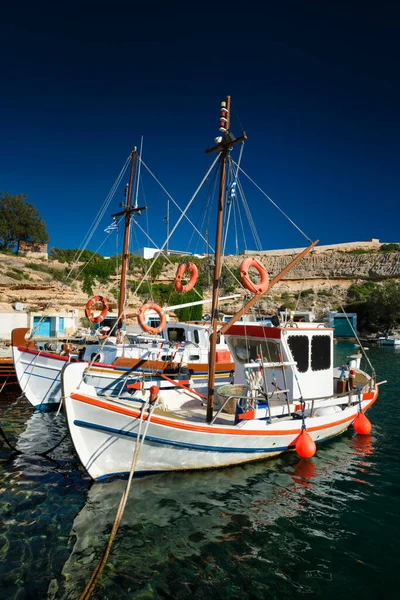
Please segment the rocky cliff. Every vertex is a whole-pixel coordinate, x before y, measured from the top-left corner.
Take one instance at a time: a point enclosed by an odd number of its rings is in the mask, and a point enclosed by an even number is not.
[[[379,282],[388,279],[400,279],[400,252],[367,252],[360,254],[348,252],[325,252],[312,254],[302,259],[273,289],[262,301],[259,310],[269,312],[277,310],[281,305],[296,306],[300,311],[313,309],[318,312],[326,308],[336,309],[345,298],[349,287],[354,283],[364,280]],[[11,311],[13,303],[22,302],[27,309],[62,309],[79,308],[83,312],[88,296],[82,290],[80,281],[65,286],[53,276],[59,270],[65,268],[65,264],[50,261],[36,260],[3,254],[0,258],[0,312]],[[265,266],[271,278],[278,274],[295,256],[258,256],[254,253]],[[229,257],[224,258],[224,264],[237,276],[243,256]],[[95,292],[113,298],[112,289],[117,287],[116,276],[108,285],[99,285],[95,287]],[[173,281],[176,269],[175,263],[165,268],[157,281],[165,283]],[[222,306],[225,313],[231,313],[243,304],[241,300]],[[228,294],[244,291],[232,276]],[[141,299],[131,296],[129,306],[133,309],[141,304]],[[129,278],[139,280],[141,272],[138,270]]]

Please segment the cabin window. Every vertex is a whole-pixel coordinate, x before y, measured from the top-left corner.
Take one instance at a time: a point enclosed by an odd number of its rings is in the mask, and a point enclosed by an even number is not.
[[[331,368],[331,340],[330,336],[326,335],[322,335],[318,336],[313,336],[311,344],[311,367],[313,371],[325,370]]]
[[[160,323],[160,319],[155,317],[151,317],[147,322],[147,323],[150,327],[155,328],[159,327]]]
[[[168,328],[168,340],[172,342],[182,342],[186,341],[185,330],[186,329],[175,327],[170,327],[172,328]]]
[[[301,335],[295,336],[293,335],[288,337],[288,343],[294,360],[297,364],[297,370],[302,373],[306,372],[308,370],[309,362],[309,338],[305,335]]]
[[[194,330],[193,332],[194,342],[197,344],[199,344],[199,334],[198,330]]]
[[[279,351],[279,344],[270,340],[257,340],[241,338],[232,338],[231,343],[233,352],[237,360],[242,364],[257,361],[259,356],[263,358],[264,362],[280,362]]]

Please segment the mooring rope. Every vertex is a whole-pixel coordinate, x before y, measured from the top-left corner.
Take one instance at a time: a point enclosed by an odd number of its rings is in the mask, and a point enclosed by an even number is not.
[[[140,452],[146,436],[151,416],[157,404],[158,398],[154,403],[149,410],[145,429],[141,441],[140,438],[143,419],[149,404],[149,399],[147,399],[142,408],[139,424],[138,432],[129,475],[126,487],[122,495],[120,502],[107,544],[103,554],[96,566],[84,590],[78,600],[88,600],[93,592],[95,588],[109,556],[113,542],[117,533],[124,511],[128,497]]]

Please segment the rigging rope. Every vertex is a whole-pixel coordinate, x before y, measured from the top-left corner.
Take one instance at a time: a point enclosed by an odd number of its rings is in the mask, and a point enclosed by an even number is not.
[[[128,166],[132,156],[129,155],[117,178],[103,203],[98,212],[78,250],[73,260],[72,266],[69,272],[66,277],[66,281],[68,280],[75,266],[79,261],[82,254],[86,248],[95,231],[104,215],[111,201],[114,196],[124,174]]]
[[[341,301],[339,299],[339,305],[356,339],[361,349],[363,355],[371,369],[373,379],[377,376],[374,368],[366,353],[366,351],[363,346],[353,326],[353,325],[348,317],[346,312]],[[333,285],[329,278],[328,274],[325,274],[327,280],[332,292],[333,292]]]
[[[171,198],[181,212],[181,215],[166,239],[161,249],[162,250],[164,249],[167,243],[175,231],[183,217],[186,217],[193,226],[194,226],[186,215],[187,211],[197,195],[199,191],[217,162],[220,155],[218,154],[198,187],[189,201],[183,212],[180,208],[171,197]],[[150,266],[144,276],[142,280],[138,285],[134,293],[135,296],[142,285],[143,279],[147,276],[154,264],[157,259],[157,256],[152,262]],[[143,162],[143,164],[147,169],[147,167]]]
[[[203,237],[190,219],[185,213],[194,199],[216,163],[220,155],[217,156],[200,185],[197,189],[194,195],[189,202],[188,206],[183,211],[174,199],[169,193],[150,169],[139,157],[139,160],[151,175],[174,204],[182,214],[186,218],[197,233],[202,237]],[[173,231],[169,235],[167,241],[169,241],[170,237],[180,221],[180,218]],[[162,249],[165,247],[163,245]]]
[[[233,161],[234,164],[238,166],[238,168],[253,184],[281,213],[307,240],[312,243],[311,238],[306,235],[294,222],[264,191],[244,170]]]

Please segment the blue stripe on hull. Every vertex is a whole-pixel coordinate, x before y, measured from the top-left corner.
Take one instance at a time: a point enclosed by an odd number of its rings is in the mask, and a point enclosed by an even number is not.
[[[146,440],[156,443],[196,450],[209,451],[228,453],[263,453],[278,452],[288,450],[289,446],[269,448],[237,448],[192,444],[168,440],[146,435]],[[135,433],[117,429],[101,425],[96,425],[85,421],[77,420],[73,420],[76,426],[121,436],[137,438],[137,434]]]

